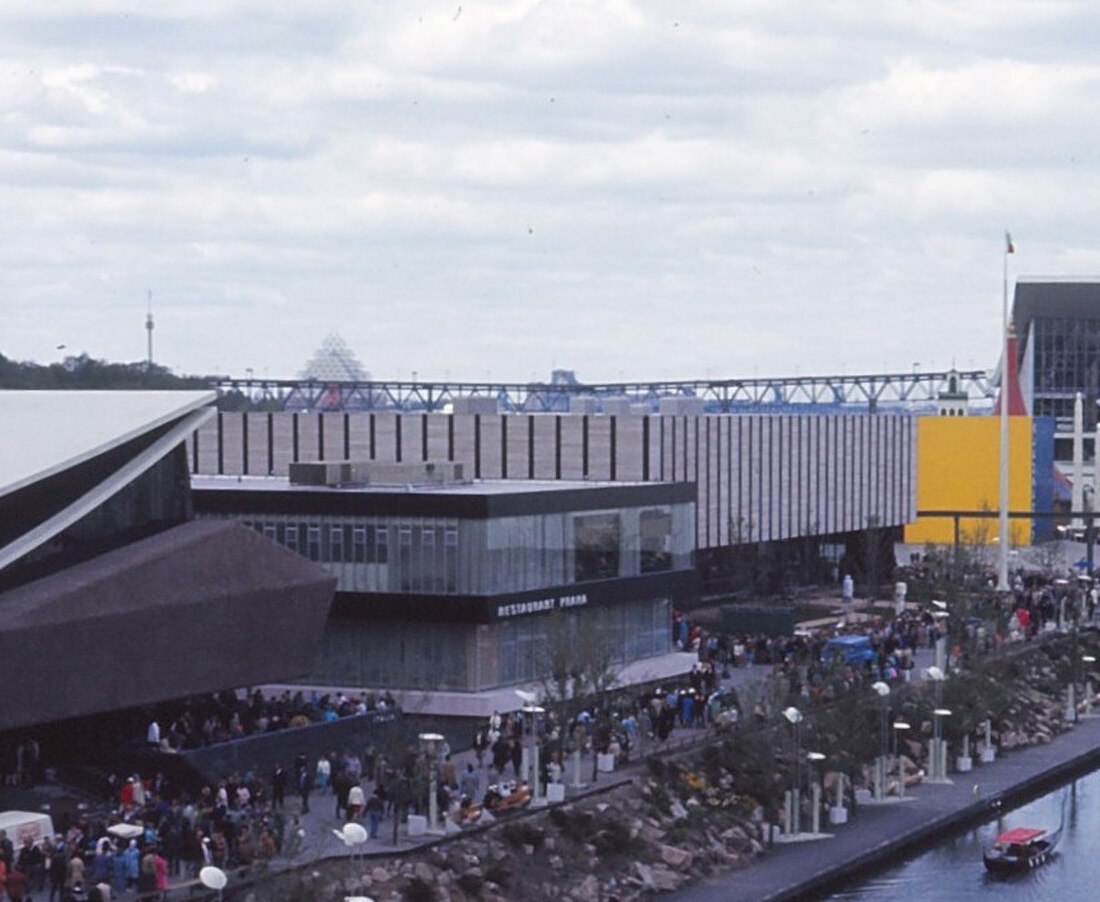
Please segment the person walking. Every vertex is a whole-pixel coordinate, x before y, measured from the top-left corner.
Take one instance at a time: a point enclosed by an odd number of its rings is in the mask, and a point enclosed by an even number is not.
[[[363,809],[365,804],[365,798],[363,789],[359,782],[355,782],[349,787],[347,799],[347,815],[349,821],[356,821]]]
[[[379,827],[383,816],[384,806],[384,800],[381,793],[381,787],[377,787],[366,803],[366,811],[368,822],[368,838],[377,840]]]
[[[321,755],[318,759],[316,769],[316,788],[319,794],[323,794],[328,789],[330,780],[331,770],[331,763],[329,759],[326,755]]]
[[[345,770],[341,770],[337,774],[333,781],[333,785],[335,801],[335,816],[338,820],[341,815],[341,811],[346,808],[347,804],[348,793],[351,787],[351,777]]]
[[[298,788],[301,798],[301,813],[305,814],[309,812],[309,798],[312,788],[312,776],[307,768],[298,768]]]
[[[49,884],[49,902],[60,899],[63,894],[68,868],[68,863],[66,851],[63,839],[60,835],[55,838],[53,845],[49,846],[47,869],[47,873]]]
[[[287,783],[287,776],[281,762],[277,762],[274,768],[271,779],[272,799],[272,808],[275,810],[281,809],[285,801],[285,794]]]

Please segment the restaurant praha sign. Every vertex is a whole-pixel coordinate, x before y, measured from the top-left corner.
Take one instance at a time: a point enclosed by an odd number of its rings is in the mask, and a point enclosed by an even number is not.
[[[588,597],[585,592],[576,594],[564,595],[500,604],[496,608],[496,617],[500,619],[584,606],[588,604]]]

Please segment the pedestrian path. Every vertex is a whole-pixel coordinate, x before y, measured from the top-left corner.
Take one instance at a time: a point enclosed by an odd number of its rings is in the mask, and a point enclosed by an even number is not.
[[[958,829],[988,820],[1035,795],[1100,766],[1100,718],[1080,720],[1073,730],[1056,738],[1052,743],[1016,750],[967,774],[954,775],[952,784],[922,784],[909,791],[914,801],[903,805],[861,807],[848,825],[837,827],[832,839],[813,843],[777,845],[749,868],[682,890],[673,897],[678,902],[760,902],[812,898],[813,894],[878,864],[894,861]]]

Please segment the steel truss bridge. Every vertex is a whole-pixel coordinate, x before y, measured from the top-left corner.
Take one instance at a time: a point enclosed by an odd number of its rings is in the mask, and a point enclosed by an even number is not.
[[[449,411],[456,398],[492,398],[498,411],[512,413],[568,413],[575,398],[593,398],[597,409],[607,400],[648,406],[657,413],[663,399],[695,399],[696,408],[709,413],[823,411],[901,409],[935,402],[938,393],[948,389],[950,376],[956,379],[955,390],[976,401],[994,398],[996,387],[995,377],[983,370],[853,375],[671,381],[626,381],[610,383],[542,383],[427,381],[341,381],[245,379],[223,378],[214,381],[223,409],[256,409],[325,412],[354,411],[439,413]]]

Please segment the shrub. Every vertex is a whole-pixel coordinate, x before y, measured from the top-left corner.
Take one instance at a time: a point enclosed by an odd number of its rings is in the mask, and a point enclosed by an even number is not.
[[[437,896],[434,887],[419,878],[413,878],[403,893],[403,899],[407,902],[436,902]]]
[[[594,845],[599,853],[606,856],[626,854],[634,849],[637,841],[631,835],[631,830],[627,824],[619,820],[607,819],[601,825],[594,839]]]
[[[485,880],[496,884],[503,887],[507,885],[512,876],[512,872],[502,860],[493,864],[485,871]]]
[[[583,843],[591,841],[596,831],[595,817],[589,812],[569,807],[558,807],[551,810],[550,817],[552,822],[564,837],[578,843]]]
[[[544,830],[527,820],[522,820],[505,824],[501,831],[502,838],[511,845],[517,848],[528,844],[538,849],[543,844],[545,837]]]

